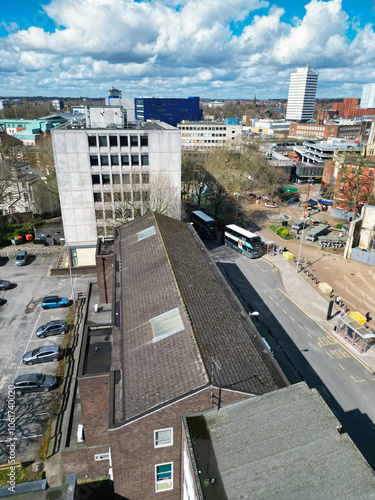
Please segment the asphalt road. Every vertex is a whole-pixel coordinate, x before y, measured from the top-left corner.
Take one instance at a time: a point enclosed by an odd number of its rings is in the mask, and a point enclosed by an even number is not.
[[[218,246],[217,242],[208,242],[211,253],[228,282],[246,310],[250,312],[257,311],[261,314],[251,318],[259,331],[271,346],[275,358],[290,382],[295,383],[304,380],[310,388],[316,388],[324,399],[341,424],[343,431],[348,433],[368,462],[371,467],[375,468],[375,402],[372,396],[375,378],[371,371],[337,339],[313,320],[310,316],[288,297],[284,290],[278,271],[268,262],[262,259],[251,260],[224,246]]]
[[[0,298],[6,301],[0,308],[0,464],[7,462],[9,451],[7,446],[10,438],[16,442],[16,461],[24,461],[39,460],[42,439],[55,399],[56,392],[26,394],[16,398],[12,405],[12,390],[8,393],[8,389],[18,375],[29,373],[55,374],[59,363],[50,362],[29,366],[22,364],[22,355],[26,352],[42,345],[61,344],[64,339],[63,335],[51,336],[39,340],[35,334],[37,327],[55,319],[67,319],[71,308],[61,308],[42,310],[40,306],[41,299],[47,295],[55,294],[72,298],[71,283],[69,278],[48,277],[47,274],[50,266],[57,256],[33,256],[25,267],[15,267],[13,259],[2,258],[0,265],[0,278],[11,281],[13,285],[10,290],[0,292]],[[85,291],[89,276],[74,278],[74,292]],[[14,418],[14,427],[8,417]]]

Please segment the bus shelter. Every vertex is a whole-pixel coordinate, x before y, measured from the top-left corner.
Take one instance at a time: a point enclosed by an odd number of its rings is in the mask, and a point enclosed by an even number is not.
[[[263,247],[266,248],[266,253],[274,253],[276,244],[275,243],[275,242],[267,238],[260,234],[261,239]]]
[[[360,353],[364,353],[369,347],[369,340],[375,338],[375,334],[367,328],[359,323],[349,315],[344,313],[341,313],[338,320],[337,328],[336,330],[343,335],[344,339],[348,340],[354,346],[359,349]]]

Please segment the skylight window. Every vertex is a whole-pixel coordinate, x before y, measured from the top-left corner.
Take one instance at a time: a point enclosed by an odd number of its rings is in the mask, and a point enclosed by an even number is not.
[[[156,231],[154,226],[152,226],[138,233],[138,241],[142,240],[155,234],[156,234]]]
[[[184,329],[184,327],[180,313],[178,307],[172,310],[162,314],[150,320],[152,326],[154,337],[153,343],[160,340],[176,333]]]

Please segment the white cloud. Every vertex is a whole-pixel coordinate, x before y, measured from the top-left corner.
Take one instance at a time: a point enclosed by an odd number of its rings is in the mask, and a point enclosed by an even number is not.
[[[211,90],[219,97],[240,97],[247,85],[249,94],[287,96],[290,72],[300,65],[312,64],[320,72],[318,94],[325,84],[332,91],[328,81],[351,82],[354,77],[359,85],[368,81],[375,81],[373,76],[375,35],[372,24],[361,27],[358,19],[350,19],[344,10],[342,0],[312,0],[305,5],[306,12],[303,17],[286,22],[284,10],[281,5],[272,5],[262,0],[132,0],[53,0],[44,8],[45,12],[56,24],[56,30],[50,33],[36,26],[21,31],[16,23],[2,24],[9,34],[0,41],[0,72],[14,73],[15,86],[9,91],[7,81],[0,84],[0,92],[13,94],[29,85],[29,93],[33,94],[33,86],[40,88],[43,84],[50,94],[58,94],[60,89],[82,89],[82,96],[92,89],[93,94],[98,95],[98,90],[111,81],[137,95],[142,90],[149,94],[190,95],[199,91],[201,95],[210,95]],[[349,28],[356,35],[352,41],[347,36]],[[339,97],[340,86],[333,89]],[[279,88],[275,90],[275,81]]]

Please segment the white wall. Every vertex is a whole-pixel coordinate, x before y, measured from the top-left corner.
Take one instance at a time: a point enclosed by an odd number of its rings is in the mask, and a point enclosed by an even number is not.
[[[65,237],[69,247],[96,246],[97,234],[92,179],[92,173],[130,173],[134,170],[129,166],[90,166],[90,154],[149,153],[149,166],[133,168],[139,173],[146,172],[150,175],[150,186],[162,182],[163,193],[177,201],[172,212],[166,214],[176,218],[180,218],[181,208],[181,142],[180,133],[177,129],[171,128],[167,130],[117,129],[59,129],[52,131],[52,143],[54,152],[56,172]],[[148,135],[148,147],[143,147],[88,147],[88,135],[120,135],[124,133],[134,135]],[[103,186],[103,192],[112,190],[111,184]]]

